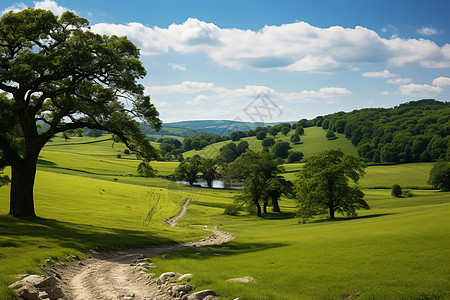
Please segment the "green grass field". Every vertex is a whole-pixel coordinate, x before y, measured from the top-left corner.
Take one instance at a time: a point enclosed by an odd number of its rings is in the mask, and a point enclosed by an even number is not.
[[[73,145],[58,139],[44,149],[38,169],[35,193],[37,219],[14,219],[7,215],[9,207],[9,187],[0,187],[0,299],[14,299],[7,286],[14,281],[17,274],[37,273],[46,259],[65,261],[66,256],[73,254],[87,258],[90,249],[100,246],[112,249],[189,241],[203,238],[207,233],[201,230],[202,225],[219,225],[222,230],[233,232],[238,238],[226,244],[231,249],[225,250],[219,246],[187,250],[171,254],[169,259],[154,258],[158,273],[169,271],[195,274],[191,282],[197,290],[209,288],[216,290],[223,299],[357,299],[450,299],[450,225],[448,221],[450,210],[450,194],[431,190],[415,190],[412,198],[392,198],[389,189],[365,189],[366,199],[372,209],[360,212],[360,217],[348,219],[343,217],[333,222],[321,219],[301,225],[295,217],[295,200],[283,198],[280,202],[282,214],[269,214],[261,219],[245,213],[235,217],[222,215],[225,206],[232,203],[237,191],[227,190],[192,188],[155,178],[144,178],[126,175],[134,172],[139,161],[126,157],[118,160],[117,153],[124,153],[121,144],[111,148],[111,141],[87,143],[93,139],[82,138]],[[389,187],[396,183],[404,187],[429,188],[426,183],[431,164],[411,164],[367,167],[367,176],[360,182],[363,187]],[[180,228],[170,228],[162,225],[161,221],[178,213],[185,199],[192,199],[186,215],[179,222]],[[154,167],[164,174],[172,174],[177,163],[157,162]],[[257,281],[252,283],[230,283],[226,279],[252,275]],[[287,176],[293,176],[302,164],[286,164]],[[319,132],[314,128],[316,137],[320,138]]]

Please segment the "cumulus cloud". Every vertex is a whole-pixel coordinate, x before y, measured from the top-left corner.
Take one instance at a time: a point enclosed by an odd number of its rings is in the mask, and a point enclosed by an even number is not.
[[[193,98],[185,103],[195,105],[211,101],[224,105],[231,105],[242,104],[242,99],[251,99],[262,93],[266,95],[270,98],[286,101],[301,102],[299,103],[319,102],[325,100],[330,103],[336,99],[343,96],[347,96],[352,94],[348,89],[340,87],[323,87],[318,90],[306,90],[295,92],[279,92],[269,87],[263,86],[247,85],[243,88],[231,89],[216,86],[212,83],[204,82],[196,82],[186,81],[179,84],[162,86],[151,86],[146,88],[146,92],[152,95],[183,94],[191,94]]]
[[[441,87],[450,86],[450,78],[446,77],[439,77],[435,79],[434,79],[432,83],[435,86]]]
[[[418,63],[424,67],[431,68],[445,68],[450,67],[450,43],[440,47],[432,41],[423,39],[404,39],[396,37],[388,39],[380,37],[375,31],[359,26],[352,28],[345,28],[338,26],[323,28],[316,27],[304,22],[299,22],[274,26],[266,26],[257,31],[232,28],[221,28],[214,24],[201,21],[194,18],[190,18],[181,24],[172,24],[166,28],[154,27],[149,27],[139,23],[117,24],[100,23],[92,26],[93,31],[104,34],[126,35],[138,45],[144,55],[155,55],[173,51],[181,53],[204,53],[219,65],[235,69],[254,68],[262,70],[275,69],[288,71],[325,72],[333,72],[345,70],[355,70],[356,65],[361,63],[385,63],[392,66],[401,66],[411,63]]]
[[[417,33],[428,36],[435,35],[438,33],[438,30],[433,27],[428,27],[422,26],[421,28],[417,29]]]
[[[176,64],[172,63],[169,64],[173,70],[177,70],[184,71],[186,70],[186,67],[183,65]]]
[[[400,85],[405,85],[410,83],[412,79],[410,78],[392,78],[394,79],[389,79],[388,78],[387,83],[391,84]]]
[[[362,76],[372,78],[386,78],[395,77],[396,75],[391,73],[390,71],[386,70],[379,72],[366,72],[362,74]]]
[[[426,84],[421,85],[410,83],[411,84],[399,86],[399,89],[402,94],[407,96],[424,97],[424,98],[428,97],[432,97],[438,93],[442,92],[443,90],[441,87],[428,85]]]
[[[51,0],[45,0],[43,1],[33,1],[35,10],[36,9],[43,9],[52,11],[55,15],[61,15],[66,11],[74,11],[58,5],[55,1]],[[17,4],[9,7],[3,10],[2,13],[3,14],[9,11],[11,11],[18,12],[28,7],[23,3],[19,3]]]

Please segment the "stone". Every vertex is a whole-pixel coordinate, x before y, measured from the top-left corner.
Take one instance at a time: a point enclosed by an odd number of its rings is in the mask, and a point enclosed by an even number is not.
[[[49,299],[52,300],[61,298],[64,296],[61,289],[59,287],[55,286],[46,286],[48,287],[43,287],[42,290],[47,294]]]
[[[138,260],[147,259],[148,257],[146,255],[142,254],[137,257]]]
[[[210,296],[206,296],[206,297],[202,299],[205,300],[219,300],[221,299],[216,296],[208,295]]]
[[[205,297],[210,296],[216,296],[216,292],[212,290],[202,290],[189,295],[186,299],[189,300],[203,300]]]
[[[219,257],[219,256],[223,256],[223,255],[219,253],[215,253],[212,255]]]
[[[27,283],[24,283],[21,287],[15,290],[15,291],[18,296],[23,298],[27,300],[39,300],[39,290],[31,284]]]
[[[34,275],[30,275],[22,280],[22,282],[24,282],[29,283],[38,288],[49,286],[55,286],[56,284],[56,278],[53,276],[47,276]]]
[[[177,281],[190,280],[193,276],[193,274],[187,273],[188,274],[181,275],[177,280]]]
[[[249,283],[258,281],[253,277],[249,276],[243,276],[245,277],[238,278],[234,278],[226,280],[228,282],[232,282]]]
[[[164,254],[160,257],[162,257],[162,259],[168,259],[169,257],[169,255],[168,254]]]
[[[161,285],[162,284],[169,280],[176,275],[174,272],[168,272],[161,274],[159,278],[157,280],[157,284]]]

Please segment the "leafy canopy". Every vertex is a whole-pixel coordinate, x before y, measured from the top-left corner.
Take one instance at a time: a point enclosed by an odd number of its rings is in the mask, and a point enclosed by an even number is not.
[[[0,20],[0,89],[6,93],[0,97],[0,165],[8,165],[22,156],[26,156],[39,149],[55,134],[78,128],[88,128],[108,131],[114,134],[117,140],[125,142],[128,147],[150,159],[156,157],[157,153],[139,129],[136,119],[144,121],[159,129],[161,125],[157,110],[150,102],[150,98],[144,95],[144,87],[135,81],[145,76],[146,72],[139,59],[139,49],[125,37],[99,35],[88,31],[88,21],[70,12],[66,12],[59,18],[49,11],[38,9],[26,9],[18,13],[8,12]],[[49,125],[47,130],[39,132],[36,125],[38,121]]]
[[[364,194],[358,187],[349,185],[350,180],[357,184],[361,176],[365,174],[364,169],[366,166],[361,158],[351,155],[346,155],[340,150],[327,150],[314,156],[307,162],[299,173],[299,178],[296,184],[296,191],[298,199],[298,217],[305,219],[311,218],[317,215],[325,214],[328,212],[331,220],[335,218],[335,212],[341,213],[345,213],[349,216],[357,216],[356,209],[370,209],[369,205],[363,200]]]

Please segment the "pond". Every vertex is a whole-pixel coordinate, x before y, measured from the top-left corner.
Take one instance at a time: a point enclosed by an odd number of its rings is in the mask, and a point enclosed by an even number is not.
[[[233,189],[243,189],[244,187],[242,183],[241,182],[233,181],[226,181],[222,180],[218,179],[220,180],[213,180],[212,184],[212,188],[222,189],[226,188]],[[207,182],[204,180],[196,180],[196,181],[193,186],[208,187]],[[188,185],[190,184],[186,181],[176,181],[174,182]]]

